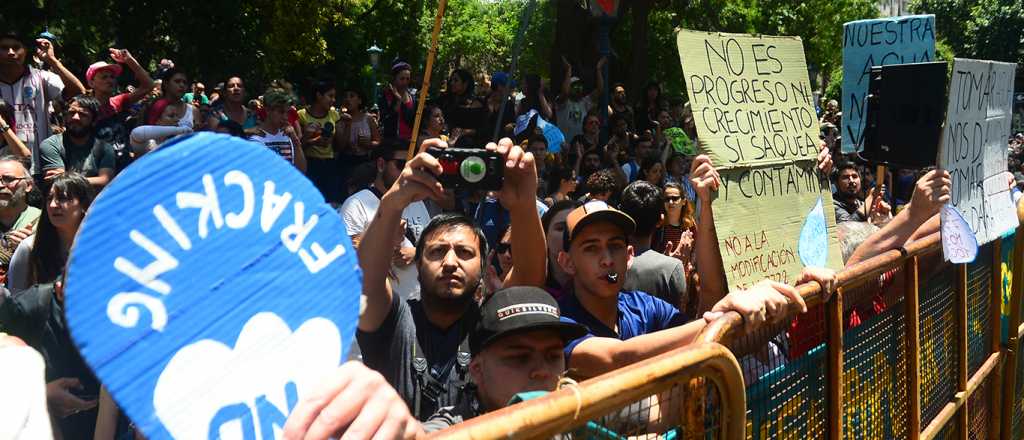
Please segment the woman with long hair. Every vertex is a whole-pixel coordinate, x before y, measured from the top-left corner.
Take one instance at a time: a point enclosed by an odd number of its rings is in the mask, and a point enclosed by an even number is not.
[[[567,165],[556,167],[549,177],[547,192],[544,201],[548,206],[552,206],[556,203],[564,200],[571,199],[577,188],[578,180],[575,168]]]
[[[161,79],[160,86],[162,94],[162,99],[166,99],[179,116],[176,125],[191,129],[194,125],[194,114],[192,106],[184,102],[182,98],[187,91],[189,84],[187,74],[175,67],[163,71]]]
[[[411,65],[403,61],[396,60],[391,69],[392,79],[383,90],[378,100],[381,113],[381,125],[383,138],[397,138],[405,140],[411,140],[416,134],[412,132],[415,118],[416,100],[410,91],[411,73]]]
[[[666,102],[662,96],[661,85],[655,81],[650,81],[644,89],[644,92],[635,108],[635,121],[634,128],[636,133],[642,133],[647,130],[654,131],[655,123],[658,119],[658,112],[663,108],[667,108]]]
[[[94,189],[82,174],[72,172],[63,174],[55,178],[49,190],[44,213],[40,217],[35,235],[29,237],[22,241],[12,257],[8,279],[8,287],[11,292],[18,292],[36,284],[52,282],[58,279],[64,268],[76,234],[83,219],[95,196]]]
[[[665,220],[662,226],[656,233],[657,241],[651,248],[661,251],[667,255],[674,253],[675,249],[667,249],[670,244],[675,248],[679,248],[680,241],[684,242],[682,248],[692,247],[694,230],[696,226],[693,206],[687,198],[682,186],[674,182],[670,182],[664,185],[665,203]],[[689,254],[688,249],[680,249],[685,253],[686,261],[688,261]]]
[[[475,94],[475,81],[471,73],[464,69],[454,69],[447,82],[445,91],[434,102],[443,112],[454,144],[461,140],[460,147],[470,147],[476,139],[477,131],[485,117],[484,104]]]
[[[232,126],[235,125],[239,126],[245,131],[251,131],[255,129],[258,123],[255,113],[249,110],[246,106],[246,91],[243,79],[237,76],[232,76],[225,82],[224,91],[220,98],[217,102],[218,104],[211,114],[211,119],[208,123],[209,126],[217,129],[221,123],[233,122]]]
[[[574,200],[569,199],[554,203],[552,207],[543,215],[541,221],[545,232],[547,244],[547,256],[548,268],[545,288],[551,295],[557,299],[571,291],[572,277],[564,271],[558,261],[558,256],[563,247],[564,235],[567,231],[566,219],[570,212],[582,204]]]

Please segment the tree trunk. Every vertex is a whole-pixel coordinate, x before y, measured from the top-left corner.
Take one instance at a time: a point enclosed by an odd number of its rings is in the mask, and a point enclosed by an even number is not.
[[[649,75],[649,37],[649,17],[653,0],[637,0],[632,3],[631,38],[631,67],[629,71],[628,93],[631,101],[635,101],[644,91],[642,90]]]
[[[575,70],[574,75],[581,77],[585,59],[589,54],[585,49],[593,46],[593,42],[588,21],[589,15],[588,11],[579,7],[579,2],[575,0],[559,0],[552,5],[556,10],[554,49],[550,53],[550,72],[551,80],[550,87],[554,95],[558,94],[566,74],[562,60],[563,56],[569,60]]]

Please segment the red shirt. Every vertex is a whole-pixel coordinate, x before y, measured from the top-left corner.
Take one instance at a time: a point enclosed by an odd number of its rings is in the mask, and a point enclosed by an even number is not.
[[[124,107],[129,104],[130,93],[123,93],[111,97],[105,102],[101,104],[99,115],[96,122],[104,120],[111,117],[124,110]]]

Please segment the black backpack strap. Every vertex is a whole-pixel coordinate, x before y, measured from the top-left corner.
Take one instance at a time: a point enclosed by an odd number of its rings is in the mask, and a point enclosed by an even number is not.
[[[422,420],[421,415],[422,403],[424,395],[436,403],[441,396],[449,394],[452,389],[457,390],[455,402],[462,401],[467,391],[472,392],[472,388],[468,386],[468,370],[471,358],[468,333],[461,342],[457,353],[455,367],[459,378],[454,381],[449,381],[445,377],[443,382],[437,380],[429,371],[429,364],[419,343],[418,338],[414,338],[412,349],[412,364],[415,386],[413,411],[416,418]]]

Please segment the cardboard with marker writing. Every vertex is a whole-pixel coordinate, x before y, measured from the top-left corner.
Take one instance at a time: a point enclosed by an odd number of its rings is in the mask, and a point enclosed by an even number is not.
[[[973,242],[980,246],[990,242],[1015,228],[1019,224],[1006,175],[1008,156],[1007,143],[1012,121],[1012,101],[1016,64],[958,58],[954,60],[950,80],[948,104],[939,155],[939,166],[949,171],[952,182],[950,206],[956,210],[965,233],[974,232]],[[942,216],[944,245],[949,237],[945,231],[953,226],[947,224],[947,219],[955,216]],[[945,257],[952,260],[952,254],[947,252]]]
[[[867,120],[867,97],[872,67],[899,64],[931,62],[935,60],[935,15],[914,15],[886,18],[862,20],[845,23],[843,35],[843,77],[841,102],[842,108],[842,153],[860,152],[864,146],[863,136]]]
[[[260,145],[228,136],[203,133],[172,142],[147,155],[122,172],[96,199],[84,220],[70,257],[66,286],[66,314],[73,339],[92,368],[120,406],[148,438],[276,438],[296,403],[346,359],[358,318],[362,277],[341,219],[306,178],[276,154]]]
[[[792,283],[805,265],[840,269],[842,264],[835,235],[835,216],[828,179],[815,168],[819,150],[818,128],[801,40],[797,37],[758,36],[681,30],[676,33],[678,50],[703,154],[708,154],[722,178],[722,184],[713,203],[715,225],[729,286],[734,288],[748,286],[766,277]]]

